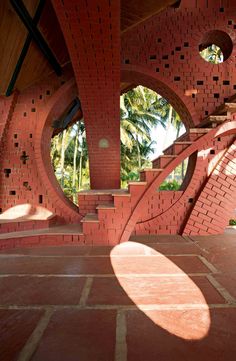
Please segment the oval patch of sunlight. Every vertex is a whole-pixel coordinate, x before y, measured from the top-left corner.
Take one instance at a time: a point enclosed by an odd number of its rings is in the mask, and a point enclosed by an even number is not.
[[[152,248],[142,244],[133,242],[127,242],[118,245],[113,248],[110,255],[111,259],[111,263],[118,281],[122,288],[135,305],[141,311],[155,324],[170,333],[186,340],[199,340],[203,338],[207,335],[210,328],[210,314],[208,305],[200,289],[190,277],[185,272],[166,256]],[[177,263],[178,256],[174,256]]]

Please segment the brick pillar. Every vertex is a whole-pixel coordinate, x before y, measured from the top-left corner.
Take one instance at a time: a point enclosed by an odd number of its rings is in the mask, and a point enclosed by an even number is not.
[[[120,64],[120,1],[100,0],[87,1],[83,0],[53,0],[54,7],[62,28],[70,55],[75,74],[84,117],[89,154],[91,185],[92,189],[116,188],[120,188],[120,116],[119,112]]]

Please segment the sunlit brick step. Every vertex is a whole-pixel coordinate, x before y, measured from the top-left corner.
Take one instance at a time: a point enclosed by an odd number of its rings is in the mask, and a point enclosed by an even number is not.
[[[23,231],[11,232],[0,234],[0,249],[3,249],[19,247],[29,247],[43,245],[48,245],[55,246],[59,245],[84,244],[84,237],[81,224],[71,224],[69,225],[57,226],[49,228],[35,229],[27,230]]]
[[[163,170],[164,169],[151,168],[147,168],[140,171],[140,181],[145,181],[149,183],[153,181],[153,179],[157,177]]]
[[[176,155],[162,155],[152,161],[153,168],[163,169],[164,168],[171,162],[172,162],[172,160],[176,158]]]
[[[203,120],[199,126],[199,127],[204,128],[210,128],[208,127],[214,128],[221,124],[229,118],[227,115],[210,115],[205,119]]]
[[[52,227],[56,225],[57,223],[57,217],[54,215],[47,219],[35,219],[31,218],[29,219],[26,217],[21,217],[14,219],[4,219],[6,220],[1,219],[0,222],[0,234],[10,232],[14,232],[32,230],[37,230],[39,229]]]

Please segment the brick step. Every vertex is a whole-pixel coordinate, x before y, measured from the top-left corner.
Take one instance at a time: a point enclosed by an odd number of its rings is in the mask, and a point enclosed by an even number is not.
[[[138,193],[143,192],[147,185],[147,182],[145,181],[130,181],[128,184],[128,190],[131,195],[133,194],[137,194]]]
[[[234,97],[230,99],[232,100],[229,102],[227,102],[222,105],[216,109],[216,111],[212,114],[221,115],[219,114],[235,113],[236,111],[236,98],[234,95]]]
[[[179,154],[190,145],[194,142],[188,141],[178,141],[176,142],[175,142],[170,146],[163,151],[164,155],[177,155]]]
[[[98,215],[97,213],[88,213],[82,218],[81,223],[97,223],[99,222]]]
[[[147,168],[140,171],[140,179],[141,181],[145,181],[149,183],[160,174],[163,170],[164,169],[152,168]]]
[[[203,121],[199,126],[199,127],[204,128],[210,128],[208,127],[214,128],[228,119],[228,116],[226,115],[210,115],[204,120]]]
[[[152,161],[153,168],[162,169],[164,169],[172,160],[176,158],[176,155],[162,155]]]

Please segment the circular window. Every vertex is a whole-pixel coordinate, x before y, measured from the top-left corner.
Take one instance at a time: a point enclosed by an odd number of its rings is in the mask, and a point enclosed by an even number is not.
[[[227,60],[230,56],[232,52],[233,48],[233,44],[231,39],[229,35],[225,32],[218,30],[214,30],[206,33],[203,38],[201,43],[199,46],[199,52],[201,56],[204,60],[213,64],[219,64]]]

